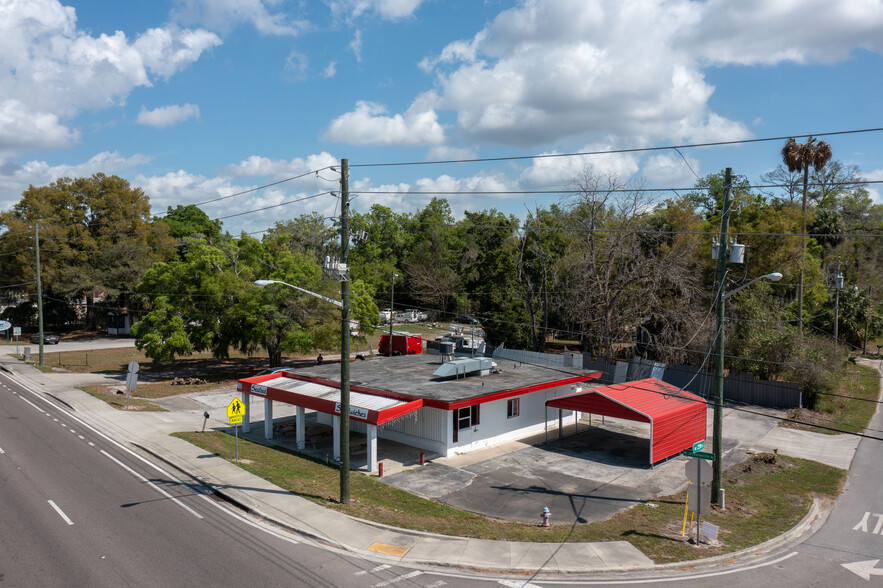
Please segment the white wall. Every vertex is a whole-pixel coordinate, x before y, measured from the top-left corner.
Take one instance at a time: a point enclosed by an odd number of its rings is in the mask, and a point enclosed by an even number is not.
[[[458,443],[449,443],[446,455],[449,456],[495,445],[505,441],[517,439],[545,431],[547,420],[550,424],[557,425],[558,409],[549,409],[545,415],[545,402],[550,399],[572,393],[570,386],[564,386],[513,397],[520,399],[520,413],[518,417],[507,418],[508,398],[488,402],[481,405],[478,425],[458,431]],[[447,415],[448,427],[452,430],[453,416],[449,411]],[[572,411],[562,411],[565,418],[572,415]]]

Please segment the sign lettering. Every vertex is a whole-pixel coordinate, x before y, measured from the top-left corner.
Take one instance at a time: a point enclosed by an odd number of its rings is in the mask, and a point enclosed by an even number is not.
[[[267,395],[267,387],[263,385],[259,384],[252,384],[251,389],[252,394]]]
[[[364,419],[362,420],[367,420],[368,416],[368,410],[366,409],[354,406],[351,405],[349,411],[350,417]],[[341,411],[341,407],[340,403],[335,403],[335,413],[339,415]]]

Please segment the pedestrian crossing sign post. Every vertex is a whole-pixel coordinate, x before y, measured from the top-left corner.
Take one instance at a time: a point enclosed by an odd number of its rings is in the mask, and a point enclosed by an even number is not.
[[[242,403],[238,397],[235,397],[227,406],[226,414],[230,424],[234,424],[235,434],[235,461],[238,461],[239,457],[238,450],[238,427],[241,422],[246,411],[246,405]]]

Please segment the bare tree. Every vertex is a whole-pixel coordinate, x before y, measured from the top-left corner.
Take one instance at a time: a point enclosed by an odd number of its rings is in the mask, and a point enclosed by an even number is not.
[[[685,324],[694,322],[684,319],[698,294],[696,271],[690,271],[689,258],[680,248],[663,247],[664,235],[650,229],[648,218],[653,209],[650,197],[638,186],[629,185],[614,175],[602,177],[585,170],[572,182],[579,193],[567,212],[566,222],[578,232],[562,262],[568,283],[565,294],[556,297],[562,316],[582,334],[583,350],[611,360],[619,347],[631,345],[641,325],[652,325],[651,337],[656,343],[676,341]]]

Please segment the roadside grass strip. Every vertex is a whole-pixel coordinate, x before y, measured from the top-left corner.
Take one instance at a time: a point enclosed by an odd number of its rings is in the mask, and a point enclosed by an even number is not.
[[[496,520],[417,496],[387,485],[369,476],[353,472],[351,483],[351,504],[343,505],[338,502],[339,470],[335,467],[281,447],[270,447],[239,439],[240,467],[280,487],[323,506],[360,518],[401,528],[479,539],[560,543],[625,540],[633,544],[657,564],[708,557],[740,550],[774,538],[797,524],[807,513],[815,496],[834,497],[840,492],[846,471],[823,464],[769,453],[749,456],[746,460],[726,470],[723,477],[727,500],[725,511],[716,510],[701,519],[720,527],[718,541],[694,547],[690,530],[682,537],[685,493],[659,497],[619,513],[604,521],[585,524],[554,524],[548,530],[532,524]],[[235,437],[218,431],[173,434],[233,463]]]

